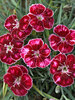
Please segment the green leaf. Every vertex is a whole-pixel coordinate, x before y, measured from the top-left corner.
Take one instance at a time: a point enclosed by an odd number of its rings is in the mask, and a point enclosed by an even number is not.
[[[12,4],[15,6],[17,6],[17,2],[16,4],[15,0],[11,0]]]
[[[59,99],[53,97],[53,96],[47,94],[41,91],[33,84],[33,88],[42,96],[46,98],[51,99],[51,98],[57,100]]]
[[[70,23],[68,26],[71,30],[73,27],[74,25],[75,27],[75,17]]]
[[[67,93],[71,100],[75,100],[75,96],[74,98],[73,96],[69,90],[70,89],[64,88],[63,88],[66,93]]]
[[[27,5],[27,0],[25,0],[25,10],[27,15],[27,9],[28,3]]]
[[[3,98],[4,98],[7,92],[8,85],[4,83],[6,82],[3,82],[3,83]]]
[[[62,6],[61,4],[60,8],[57,21],[57,24],[60,24],[61,23],[62,11]]]

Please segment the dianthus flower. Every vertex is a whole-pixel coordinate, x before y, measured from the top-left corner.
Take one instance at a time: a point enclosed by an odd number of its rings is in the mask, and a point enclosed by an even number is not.
[[[19,40],[16,40],[12,38],[11,34],[7,34],[0,36],[0,59],[1,61],[10,65],[16,62],[17,62],[17,59],[18,61],[21,57],[20,55],[22,44],[23,46],[23,42]]]
[[[29,24],[29,17],[26,15],[21,18],[19,22],[16,15],[12,15],[8,17],[5,21],[4,25],[7,30],[10,31],[11,35],[12,33],[13,38],[18,39],[18,38],[22,40],[25,39],[29,34],[30,36],[31,31],[32,33],[32,28]]]
[[[9,67],[8,71],[7,72],[4,76],[4,82],[9,85],[7,86],[10,87],[10,88],[15,95],[18,96],[25,96],[28,92],[28,91],[32,86],[32,79],[28,73],[28,72],[27,68],[22,65],[17,65]]]
[[[49,36],[49,41],[50,45],[53,50],[58,51],[62,53],[68,53],[72,51],[73,50],[73,46],[75,43],[75,30],[70,30],[64,25],[57,25],[54,29],[54,33],[55,33],[58,35],[52,34]]]
[[[73,78],[75,78],[75,56],[72,54],[67,55],[67,56],[63,54],[58,54],[58,55],[54,57],[50,65],[50,73],[53,74],[53,79],[56,84],[62,86],[62,87],[66,87],[72,85],[74,81]]]
[[[28,42],[28,44],[23,47],[22,48],[21,53],[21,57],[22,57],[24,61],[27,65],[28,66],[32,68],[41,67],[39,68],[44,68],[50,64],[50,55],[49,57],[50,53],[50,50],[47,44],[46,43],[44,44],[42,40],[43,39],[35,38],[37,39],[33,39]]]
[[[34,4],[31,6],[30,7],[28,16],[30,17],[30,25],[32,26],[35,31],[40,32],[44,31],[44,29],[51,29],[53,26],[54,22],[53,15],[53,11],[50,9],[45,7],[44,5],[40,4]]]

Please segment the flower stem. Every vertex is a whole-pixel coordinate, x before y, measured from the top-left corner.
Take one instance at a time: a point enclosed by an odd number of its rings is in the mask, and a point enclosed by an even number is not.
[[[66,100],[71,100],[67,98],[64,94],[63,88],[61,86],[61,90],[62,94],[61,98],[64,98]]]
[[[46,98],[51,99],[51,98],[55,100],[60,100],[56,98],[43,92],[41,91],[33,84],[33,88],[42,96]]]

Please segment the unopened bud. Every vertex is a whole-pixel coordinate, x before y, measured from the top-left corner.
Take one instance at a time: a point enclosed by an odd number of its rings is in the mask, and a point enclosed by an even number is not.
[[[60,86],[57,85],[55,89],[55,93],[60,93]]]
[[[14,8],[13,13],[15,16],[16,14],[16,10]]]

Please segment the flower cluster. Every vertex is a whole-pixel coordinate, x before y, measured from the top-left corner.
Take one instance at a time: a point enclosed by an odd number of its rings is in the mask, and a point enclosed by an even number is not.
[[[51,51],[47,44],[43,42],[44,41],[40,38],[37,38],[29,40],[28,44],[27,44],[23,46],[23,43],[26,38],[31,34],[32,30],[34,30],[37,32],[42,32],[46,29],[50,29],[49,30],[53,27],[54,22],[53,15],[53,11],[50,9],[41,4],[34,4],[29,8],[29,12],[26,16],[25,14],[19,21],[16,15],[12,15],[8,17],[5,21],[4,26],[10,32],[6,34],[1,36],[0,37],[0,60],[5,63],[9,65],[11,65],[21,58],[22,58],[26,65],[31,68],[35,68],[37,67],[44,68],[50,65],[50,73],[53,74],[53,79],[56,84],[61,86],[63,87],[70,86],[74,82],[73,78],[75,78],[75,56],[72,54],[70,54],[66,56],[66,53],[70,53],[74,49],[75,41],[75,30],[69,29],[64,25],[57,25],[53,30],[55,34],[51,34],[49,37],[49,43],[51,47],[54,51],[58,51],[61,52],[57,55],[51,60],[51,59],[50,55]],[[9,67],[7,72],[4,76],[4,81],[10,88],[15,95],[20,96],[25,96],[28,92],[28,91],[32,86],[32,78],[29,76],[28,71],[23,65],[15,65]]]
[[[11,65],[16,62],[22,57],[22,58],[27,65],[28,66],[32,68],[34,68],[38,67],[43,68],[47,67],[50,63],[51,59],[50,58],[50,51],[51,51],[46,43],[44,44],[42,39],[38,38],[30,40],[27,45],[26,45],[23,47],[22,48],[24,40],[31,34],[32,30],[35,30],[37,32],[41,32],[45,30],[43,29],[51,29],[53,26],[54,22],[53,15],[53,11],[50,9],[45,7],[44,5],[40,4],[35,4],[30,7],[29,12],[26,16],[25,14],[19,21],[16,15],[12,15],[8,17],[5,21],[4,26],[4,27],[10,32],[0,37],[0,60],[5,63],[9,65]],[[16,66],[9,67],[8,71],[7,72],[4,76],[4,82],[7,83],[10,88],[15,95],[19,96],[23,96],[27,94],[27,90],[29,90],[31,88],[32,84],[32,80],[30,76],[29,77],[27,69],[24,66],[20,65],[16,65]]]
[[[75,44],[75,30],[70,29],[70,30],[64,25],[56,25],[58,26],[54,27],[54,33],[55,33],[58,35],[52,34],[49,36],[49,42],[51,47],[54,51],[58,51],[61,53],[59,54],[52,59],[50,66],[50,73],[53,74],[53,79],[55,83],[63,87],[69,86],[74,82],[73,78],[75,78],[75,56],[73,54],[67,55],[67,56],[62,53],[66,53],[64,54],[72,52]]]

